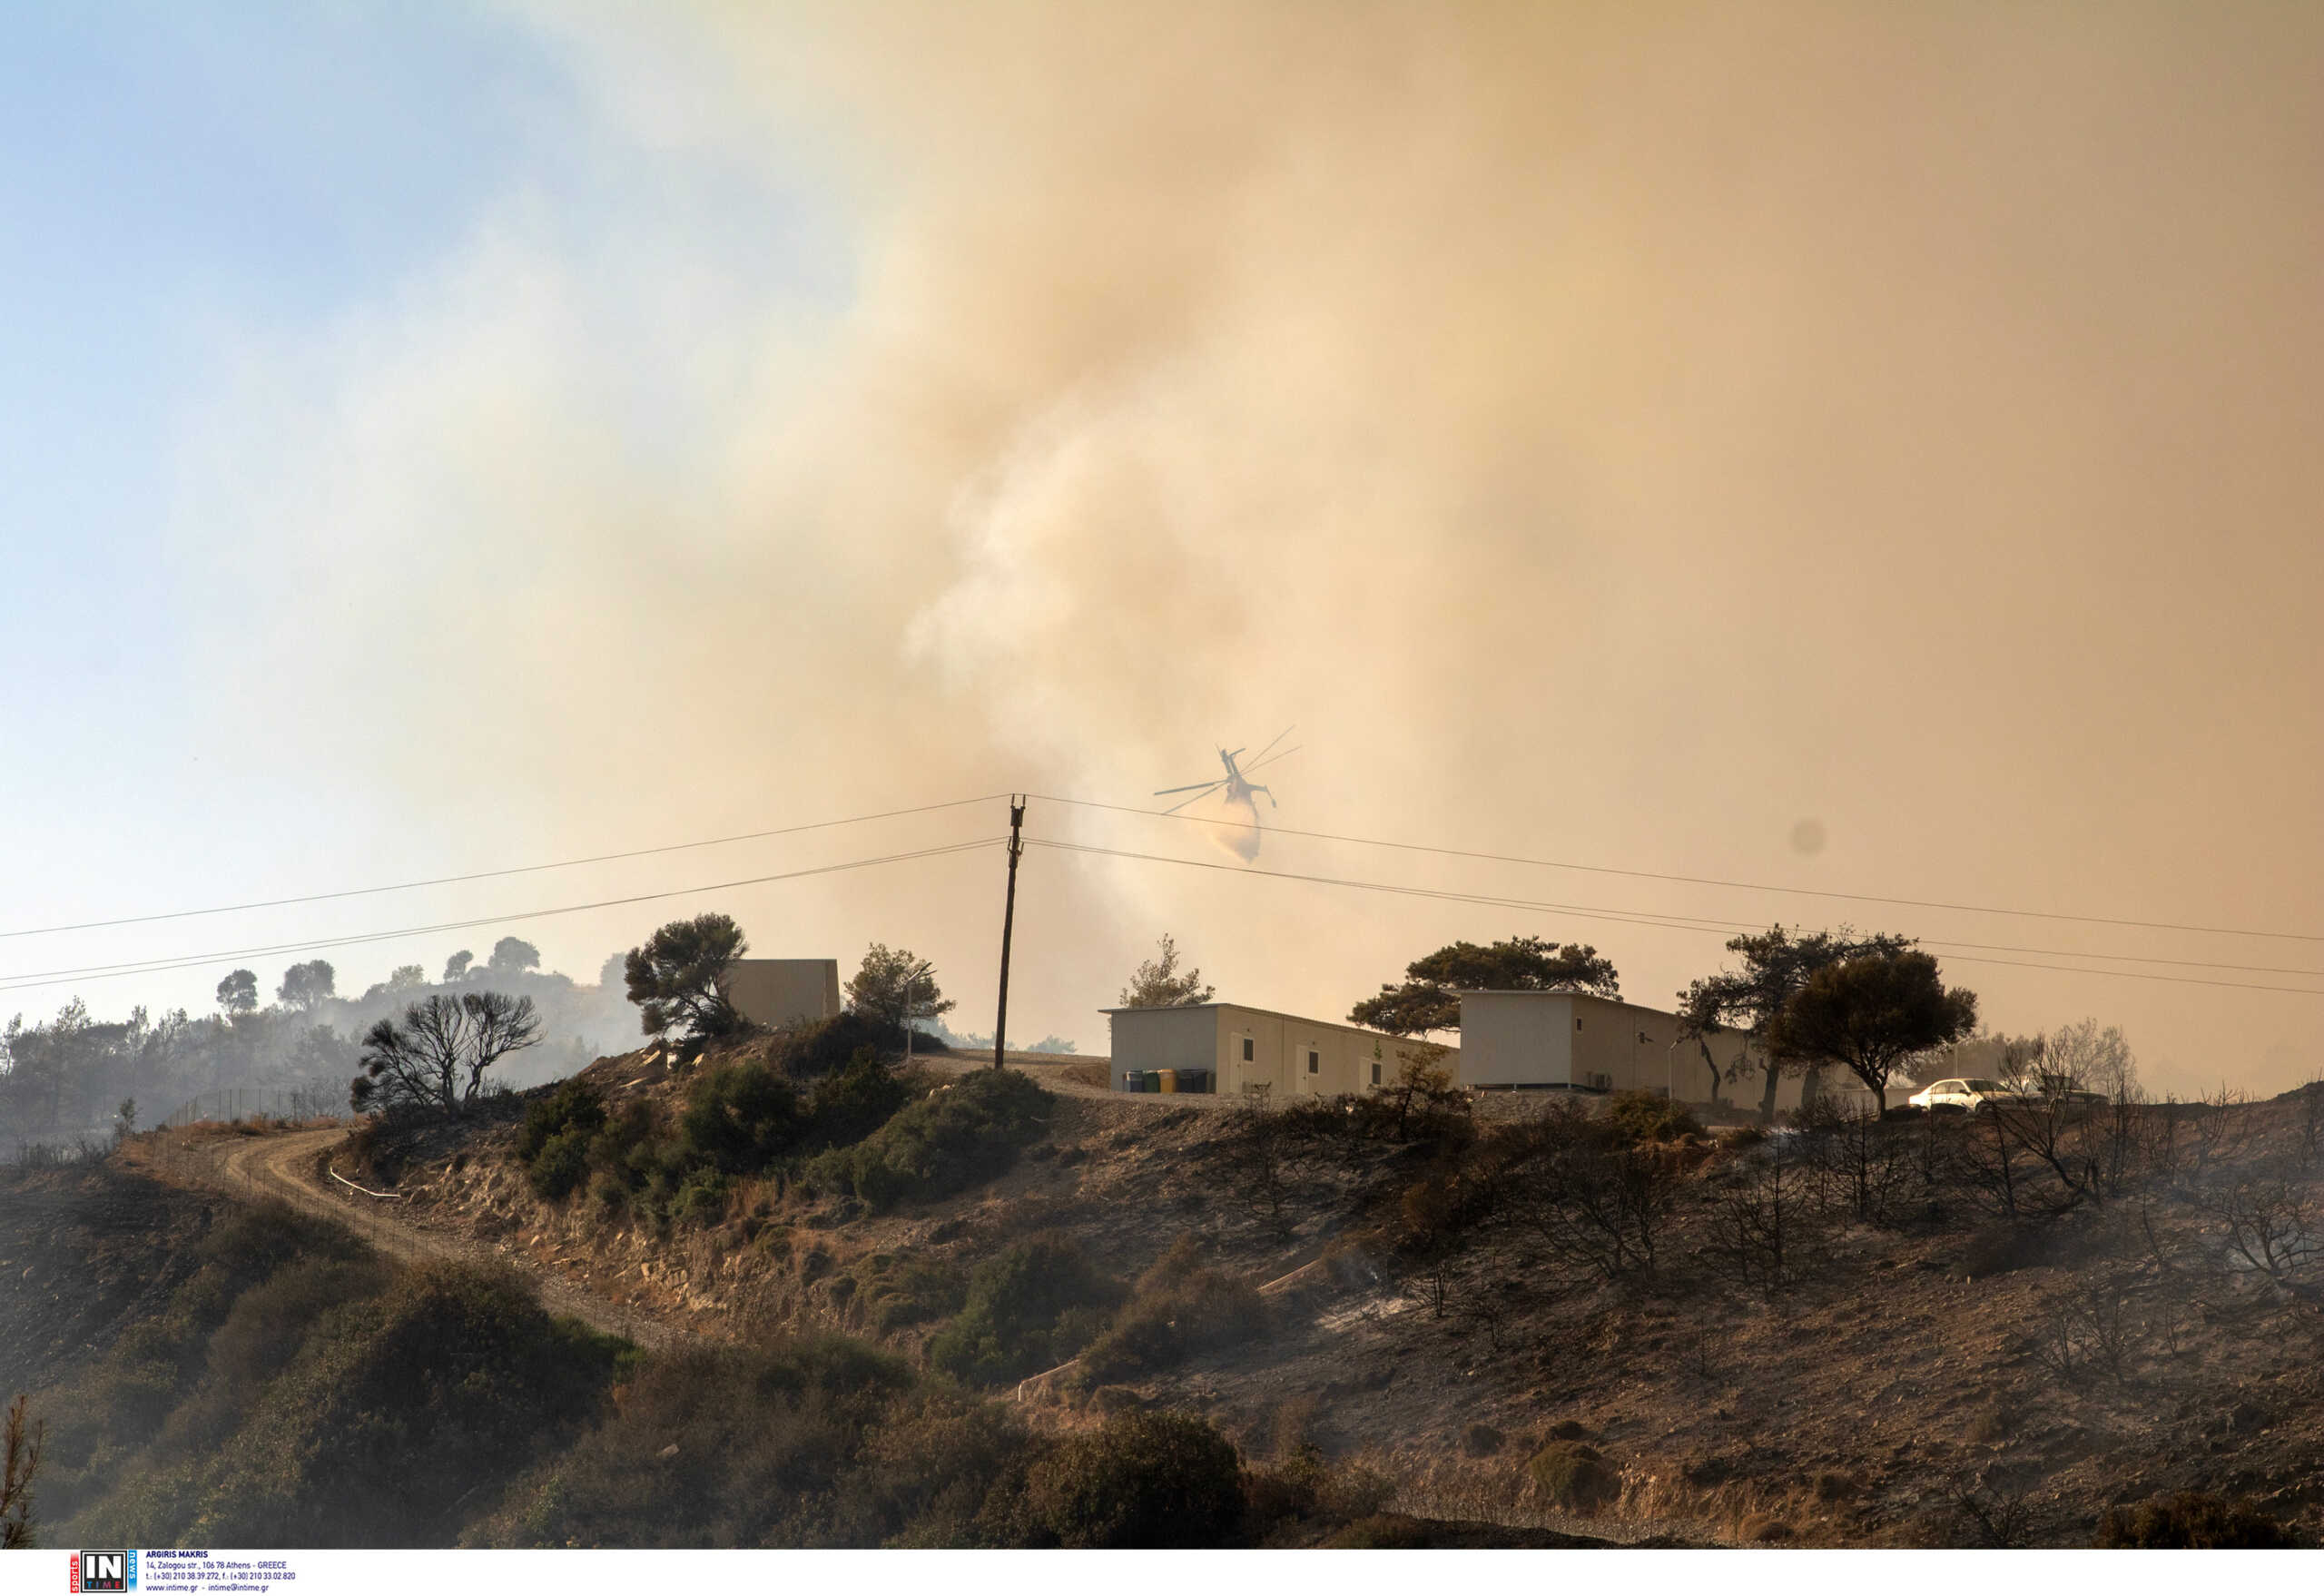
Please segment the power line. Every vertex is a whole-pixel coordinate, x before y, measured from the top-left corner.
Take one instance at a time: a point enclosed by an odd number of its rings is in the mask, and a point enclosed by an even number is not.
[[[695,841],[517,867],[488,870],[357,889],[347,889],[228,905],[131,916],[109,920],[0,931],[0,941],[133,925],[324,901],[512,876],[698,849],[941,811],[991,801],[1007,795],[993,794]]]
[[[1198,861],[1179,861],[1206,868],[1275,875],[1331,884],[1344,885],[1494,906],[1513,907],[1690,931],[1750,931],[1758,929],[1755,922],[1593,905],[1567,904],[1425,888],[1393,886],[1345,878],[1303,875]],[[2260,966],[2230,961],[2183,960],[2161,957],[1923,937],[1915,939],[1931,947],[1982,952],[2003,952],[2138,964],[2162,964],[2181,968],[2217,970],[2243,973],[2292,975],[2324,980],[2324,968]],[[1114,852],[1091,845],[1050,843],[1091,852]],[[1123,852],[1122,857],[1159,860],[1165,857]]]
[[[1712,921],[1502,897],[1234,865],[1028,837],[1027,844],[1060,851],[1210,870],[1238,876],[1257,876],[1436,900],[1563,914],[1581,918],[1712,934],[1750,927],[1746,922]],[[2155,972],[2043,963],[1959,953],[1947,953],[1957,961],[2250,990],[2282,992],[2324,997],[2324,990],[2162,974]],[[1940,949],[1988,946],[1922,939],[1929,946]],[[2124,955],[2083,954],[2060,950],[2055,956],[2123,959]]]
[[[1924,900],[1649,872],[1458,849],[1383,839],[1269,825],[1261,829],[1273,834],[1436,854],[1443,856],[1671,882],[1916,908],[2058,921],[2129,928],[2239,936],[2324,943],[2324,933],[2302,933],[2098,916]],[[1037,793],[1042,801],[1079,807],[1207,824],[1222,823],[1201,815],[1161,813],[1135,806]]]
[[[155,960],[0,977],[0,992],[80,980],[98,980],[198,967],[233,959],[317,951],[394,940],[398,938],[502,924],[757,885],[968,852],[996,845],[1001,838],[984,839],[722,882],[549,908],[276,945],[218,951]]]

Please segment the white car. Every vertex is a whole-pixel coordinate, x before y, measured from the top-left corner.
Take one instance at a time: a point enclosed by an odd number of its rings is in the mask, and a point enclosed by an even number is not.
[[[2007,1106],[2031,1100],[2026,1093],[2012,1089],[1998,1081],[1984,1078],[1959,1078],[1938,1080],[1907,1098],[1909,1106],[1925,1110],[1952,1110],[1982,1113],[1995,1106]]]

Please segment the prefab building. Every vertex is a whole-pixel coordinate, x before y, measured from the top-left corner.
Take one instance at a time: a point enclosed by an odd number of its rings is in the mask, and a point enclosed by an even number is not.
[[[1211,1091],[1239,1096],[1249,1087],[1265,1086],[1275,1102],[1306,1095],[1331,1096],[1368,1090],[1394,1081],[1405,1058],[1419,1051],[1424,1044],[1360,1028],[1232,1004],[1216,1003],[1172,1008],[1109,1009],[1113,1088],[1123,1090],[1132,1071],[1207,1071]],[[1458,1049],[1447,1049],[1443,1065],[1455,1068]]]
[[[734,961],[720,981],[720,989],[743,1017],[756,1023],[776,1029],[832,1019],[841,1011],[841,987],[836,959],[744,959]]]
[[[1677,1014],[1577,992],[1526,990],[1461,991],[1461,1045],[1459,1079],[1464,1087],[1602,1092],[1644,1090],[1705,1106],[1722,1100],[1753,1109],[1762,1099],[1764,1055],[1732,1030],[1699,1039],[1682,1037]],[[1847,1072],[1826,1068],[1815,1076],[1818,1095],[1868,1100],[1870,1094]],[[1776,1107],[1780,1112],[1799,1108],[1808,1078],[1788,1073],[1778,1081]],[[1890,1086],[1888,1106],[1896,1106],[1914,1088],[1902,1080]]]

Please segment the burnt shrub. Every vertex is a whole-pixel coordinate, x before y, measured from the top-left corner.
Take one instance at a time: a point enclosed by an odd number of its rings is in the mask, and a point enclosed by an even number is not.
[[[857,1341],[825,1335],[764,1347],[694,1347],[645,1359],[601,1423],[560,1453],[536,1467],[468,1540],[487,1545],[675,1547],[870,1546],[911,1532],[914,1517],[936,1510],[952,1525],[977,1509],[1019,1445],[1003,1414],[926,1396],[902,1360]]]
[[[1529,1475],[1545,1498],[1555,1506],[1581,1512],[1590,1512],[1620,1496],[1620,1479],[1595,1448],[1579,1442],[1553,1442],[1534,1454],[1528,1463]]]
[[[184,1531],[202,1542],[231,1544],[443,1545],[458,1532],[460,1507],[505,1483],[511,1462],[520,1463],[572,1419],[592,1414],[620,1362],[626,1345],[545,1313],[520,1280],[505,1272],[434,1265],[405,1273],[386,1293],[333,1312],[319,1322],[292,1366],[272,1383],[204,1482],[201,1511]]]
[[[868,1049],[876,1057],[903,1052],[905,1042],[903,1028],[847,1010],[827,1020],[795,1027],[783,1033],[774,1053],[783,1070],[796,1079],[811,1079],[839,1070],[852,1062],[860,1053]],[[912,1041],[914,1052],[938,1054],[949,1051],[941,1042],[922,1033]]]
[[[1505,1438],[1502,1431],[1484,1422],[1472,1422],[1464,1427],[1462,1438],[1462,1452],[1470,1457],[1487,1457],[1498,1453],[1503,1446]]]
[[[842,1475],[833,1497],[832,1541],[838,1544],[964,1549],[984,1543],[979,1526],[995,1482],[1013,1474],[1020,1477],[1030,1451],[1029,1437],[1000,1404],[928,1390],[896,1401],[864,1434],[852,1469]]]
[[[1009,1070],[977,1070],[894,1113],[878,1130],[854,1146],[831,1148],[810,1162],[804,1175],[816,1189],[854,1195],[879,1211],[908,1199],[930,1199],[956,1193],[1006,1172],[1024,1146],[1039,1138],[1051,1112],[1052,1098],[1023,1075]]]
[[[2096,1544],[2106,1548],[2173,1549],[2276,1549],[2292,1545],[2282,1526],[2247,1502],[2198,1492],[2184,1492],[2126,1507],[2110,1507],[2102,1519]]]
[[[1685,1105],[1645,1091],[1622,1091],[1610,1098],[1604,1115],[1607,1123],[1626,1145],[1636,1146],[1652,1142],[1668,1142],[1701,1134],[1701,1127]]]
[[[1215,1547],[1229,1542],[1240,1527],[1244,1506],[1242,1467],[1233,1445],[1200,1418],[1174,1413],[1132,1413],[1111,1418],[1096,1432],[1067,1438],[1032,1464],[1024,1476],[1022,1516],[1038,1539],[1063,1547],[1130,1549]]]
[[[1267,1323],[1265,1305],[1251,1283],[1203,1265],[1191,1238],[1184,1236],[1138,1280],[1134,1295],[1118,1315],[1112,1326],[1084,1351],[1074,1382],[1086,1390],[1168,1367],[1187,1357],[1253,1339],[1265,1332]]]
[[[977,1266],[970,1276],[962,1312],[928,1344],[931,1364],[962,1380],[988,1384],[1013,1382],[1064,1363],[1104,1328],[1106,1313],[1123,1295],[1118,1284],[1101,1274],[1072,1243],[1057,1237],[1036,1237],[1013,1246]]]

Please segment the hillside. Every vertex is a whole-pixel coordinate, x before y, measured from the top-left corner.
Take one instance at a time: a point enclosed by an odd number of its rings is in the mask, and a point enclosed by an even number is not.
[[[1108,1096],[1029,1059],[1054,1096],[1045,1132],[1011,1167],[967,1193],[883,1212],[776,1181],[739,1183],[702,1220],[659,1230],[576,1199],[545,1203],[527,1189],[502,1129],[404,1176],[419,1222],[480,1232],[613,1299],[718,1338],[829,1328],[875,1337],[920,1359],[951,1318],[976,1268],[1033,1236],[1056,1239],[1124,1288],[1177,1249],[1261,1296],[1265,1315],[1182,1356],[1119,1360],[1096,1389],[1074,1369],[1009,1389],[1038,1423],[1066,1428],[1127,1404],[1199,1412],[1260,1457],[1312,1444],[1393,1479],[1408,1505],[1506,1522],[1597,1527],[1861,1544],[2018,1541],[2086,1544],[2105,1511],[2191,1490],[2244,1498],[2312,1539],[2324,1495],[2315,1311],[2219,1249],[2219,1214],[2296,1162],[2298,1192],[2313,1191],[2313,1096],[2272,1105],[2155,1107],[2118,1137],[2171,1142],[2135,1153],[2158,1167],[2077,1197],[2021,1148],[1996,1166],[1958,1121],[1877,1126],[1878,1147],[1834,1148],[1767,1182],[1771,1150],[1681,1137],[1650,1268],[1600,1269],[1590,1238],[1538,1212],[1462,1219],[1423,1211],[1474,1172],[1476,1125],[1443,1113],[1401,1136],[1341,1114],[1275,1114],[1272,1128],[1216,1099]],[[1613,1501],[1552,1500],[1526,1464],[1556,1434],[1597,1453],[1620,1483]],[[610,1098],[678,1113],[685,1082],[642,1053],[592,1067]],[[1753,1185],[1796,1232],[1772,1280],[1722,1230],[1749,1221]],[[1538,1148],[1500,1179],[1551,1179]]]
[[[2177,1532],[2162,1505],[2187,1492],[2231,1531],[2314,1544],[2324,1521],[2324,1390],[2314,1298],[2318,1101],[2126,1108],[2099,1121],[2006,1128],[1942,1119],[1707,1136],[1647,1105],[1589,1121],[1527,1100],[1304,1106],[1258,1115],[1216,1099],[1112,1096],[1074,1079],[1090,1062],[931,1060],[832,1140],[862,1077],[797,1075],[763,1042],[678,1067],[655,1049],[597,1061],[562,1098],[543,1088],[483,1124],[376,1131],[310,1157],[310,1187],[453,1256],[505,1260],[558,1299],[661,1326],[670,1349],[773,1349],[844,1335],[1057,1446],[1143,1414],[1196,1414],[1233,1443],[1267,1491],[1312,1512],[1336,1493],[1340,1524],[1374,1510],[1536,1535],[1846,1545],[2063,1545]],[[541,1195],[560,1113],[591,1102],[561,1197]],[[326,1166],[397,1198],[356,1197],[329,1180]]]

